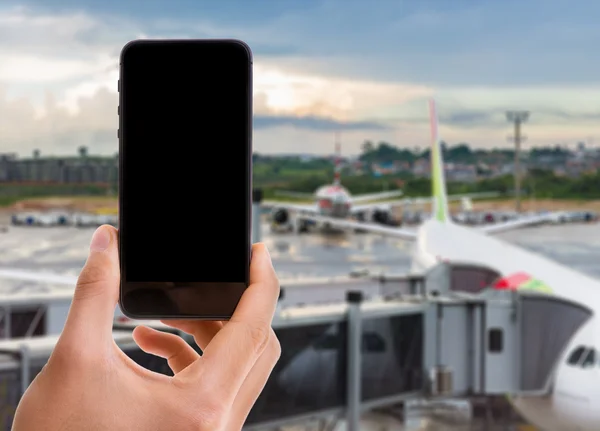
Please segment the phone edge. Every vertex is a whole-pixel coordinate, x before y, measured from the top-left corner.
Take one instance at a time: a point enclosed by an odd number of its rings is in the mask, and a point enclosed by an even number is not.
[[[251,236],[252,224],[252,211],[253,201],[252,197],[253,185],[253,121],[253,57],[252,50],[246,42],[238,39],[136,39],[128,42],[122,47],[119,57],[118,104],[120,110],[118,121],[118,147],[119,151],[118,170],[118,227],[117,233],[118,241],[118,255],[120,272],[118,304],[121,313],[126,317],[133,320],[166,320],[175,319],[198,320],[216,320],[225,321],[230,319],[233,315],[137,315],[126,310],[122,300],[123,278],[124,268],[121,257],[121,225],[122,203],[121,194],[123,177],[122,168],[124,155],[123,148],[123,115],[123,92],[121,86],[121,79],[123,75],[123,60],[125,52],[133,45],[142,44],[165,43],[174,43],[182,41],[198,40],[216,42],[231,42],[239,44],[245,49],[247,56],[248,77],[247,94],[248,109],[247,126],[248,133],[247,138],[247,170],[248,174],[246,203],[248,202],[246,214],[246,226],[248,249],[247,257],[248,261],[246,272],[244,292],[250,285],[250,269],[253,245]]]

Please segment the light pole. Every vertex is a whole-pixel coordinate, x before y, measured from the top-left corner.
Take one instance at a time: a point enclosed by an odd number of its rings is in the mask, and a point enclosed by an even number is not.
[[[510,141],[515,143],[514,169],[515,187],[515,199],[516,211],[518,214],[521,210],[521,203],[520,192],[521,194],[520,157],[521,143],[525,141],[527,138],[521,135],[521,125],[528,120],[530,114],[529,111],[506,111],[506,117],[508,121],[513,123],[514,127],[514,135],[508,138]]]

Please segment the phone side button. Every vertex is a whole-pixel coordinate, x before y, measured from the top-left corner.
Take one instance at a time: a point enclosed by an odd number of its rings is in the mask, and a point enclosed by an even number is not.
[[[120,129],[117,129],[117,138],[120,139]]]

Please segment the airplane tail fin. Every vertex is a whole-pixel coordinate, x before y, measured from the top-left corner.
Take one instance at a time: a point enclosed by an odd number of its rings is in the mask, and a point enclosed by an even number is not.
[[[431,152],[430,156],[431,164],[432,193],[433,201],[433,218],[440,222],[446,223],[451,222],[451,220],[448,208],[448,203],[442,152],[440,139],[438,133],[438,122],[436,104],[434,99],[430,99],[429,104],[429,109],[431,133]]]

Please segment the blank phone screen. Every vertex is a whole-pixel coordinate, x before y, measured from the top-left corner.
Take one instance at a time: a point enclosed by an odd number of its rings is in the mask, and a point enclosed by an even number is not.
[[[250,202],[250,182],[251,126],[251,58],[244,45],[236,42],[201,41],[173,42],[146,41],[129,45],[122,53],[120,82],[121,102],[120,237],[123,280],[134,285],[142,283],[237,283],[247,281],[250,243],[248,217]]]

